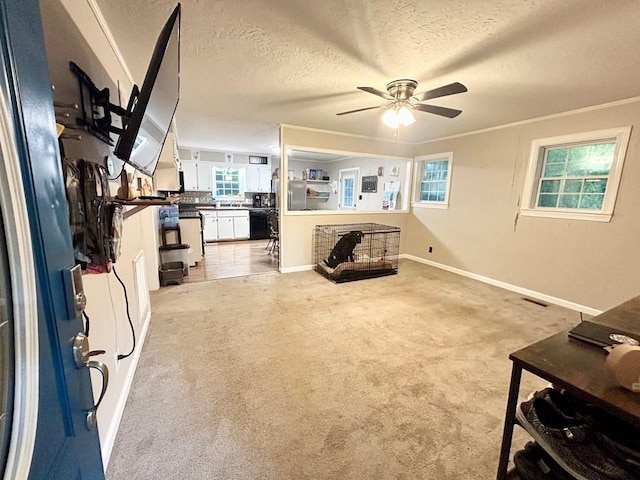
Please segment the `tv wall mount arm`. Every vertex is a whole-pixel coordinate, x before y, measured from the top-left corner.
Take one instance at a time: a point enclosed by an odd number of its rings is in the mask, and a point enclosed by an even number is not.
[[[81,117],[76,117],[76,124],[85,128],[92,134],[109,145],[113,145],[113,141],[110,136],[111,132],[119,135],[123,133],[139,94],[138,88],[135,84],[126,109],[110,102],[110,93],[109,88],[99,89],[91,79],[78,65],[71,61],[69,67],[78,80],[80,101],[79,102]],[[112,125],[112,113],[122,118],[122,128]]]

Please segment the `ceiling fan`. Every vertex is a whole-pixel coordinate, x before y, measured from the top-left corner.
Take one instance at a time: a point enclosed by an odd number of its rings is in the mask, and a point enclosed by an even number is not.
[[[390,102],[383,105],[358,109],[337,113],[339,116],[358,112],[382,108],[388,109],[382,117],[383,122],[390,127],[395,128],[413,123],[415,120],[410,110],[416,110],[451,118],[458,116],[463,111],[454,109],[420,103],[426,100],[466,92],[467,88],[462,84],[457,82],[417,94],[413,94],[418,84],[415,80],[405,79],[399,79],[388,83],[386,87],[387,93],[372,87],[357,87],[358,89],[381,97]]]

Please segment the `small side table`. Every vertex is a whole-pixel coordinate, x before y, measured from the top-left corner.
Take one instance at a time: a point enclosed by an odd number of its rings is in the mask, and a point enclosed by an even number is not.
[[[568,337],[568,331],[564,331],[513,353],[508,357],[513,363],[497,476],[498,480],[506,479],[521,378],[522,371],[525,370],[552,383],[557,387],[563,388],[585,401],[598,406],[623,419],[640,427],[640,394],[634,393],[615,385],[613,379],[605,369],[606,352],[602,349]],[[592,321],[640,335],[640,295],[593,318]]]

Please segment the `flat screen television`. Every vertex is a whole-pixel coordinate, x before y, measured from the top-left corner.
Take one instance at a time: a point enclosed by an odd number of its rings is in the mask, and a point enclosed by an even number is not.
[[[140,92],[135,86],[127,107],[127,113],[123,118],[123,130],[114,149],[115,155],[149,176],[153,175],[179,100],[180,74],[180,28],[181,4],[178,3],[159,35]]]

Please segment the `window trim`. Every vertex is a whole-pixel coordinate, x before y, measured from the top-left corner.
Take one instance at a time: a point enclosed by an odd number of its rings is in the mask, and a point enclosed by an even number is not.
[[[420,208],[449,209],[449,204],[451,183],[453,159],[453,151],[439,153],[419,156],[414,158],[415,163],[413,185],[412,199],[411,204],[412,208]],[[421,178],[423,170],[421,166],[427,163],[431,163],[444,160],[447,160],[448,164],[445,197],[443,202],[434,201],[418,200],[420,192]]]
[[[229,165],[222,167],[224,166],[213,165],[212,170],[212,175],[213,185],[212,192],[215,198],[236,198],[243,195],[246,189],[245,172],[246,169],[241,166],[235,163],[233,167]],[[219,170],[224,172],[226,170],[237,171],[238,175],[238,181],[237,181],[239,192],[237,195],[217,195],[217,174]],[[232,184],[236,182],[223,180],[222,184]],[[226,188],[222,189],[226,191]]]
[[[524,216],[610,222],[613,215],[632,126],[622,127],[537,139],[532,140],[528,165],[526,173],[520,210],[520,215]],[[570,209],[537,207],[538,194],[537,190],[539,165],[542,160],[543,152],[545,148],[588,142],[593,142],[610,139],[615,141],[615,150],[613,163],[608,178],[606,191],[601,211]]]

